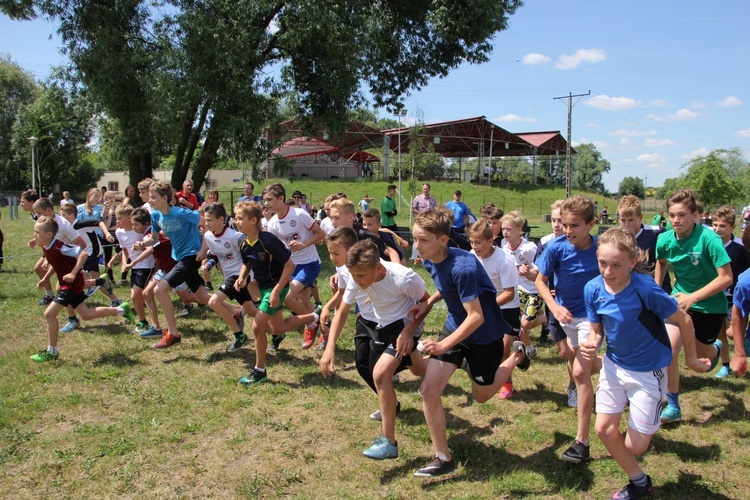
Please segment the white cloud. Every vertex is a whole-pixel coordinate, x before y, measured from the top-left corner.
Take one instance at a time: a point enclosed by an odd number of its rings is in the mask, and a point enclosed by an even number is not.
[[[665,117],[660,116],[653,114],[648,114],[647,118],[657,122],[664,123],[662,122],[671,121],[675,122],[680,121],[686,121],[694,119],[700,116],[700,113],[694,111],[689,109],[683,108],[672,114],[670,114]]]
[[[733,107],[740,106],[743,102],[738,98],[734,96],[729,96],[724,99],[718,103],[718,106],[725,107]]]
[[[686,160],[691,160],[698,157],[702,156],[706,156],[710,154],[711,150],[705,147],[704,147],[691,151],[681,157]]]
[[[504,122],[536,122],[537,119],[529,117],[524,117],[514,114],[507,114],[499,117],[494,120]]]
[[[691,120],[697,118],[701,114],[689,109],[684,108],[679,110],[675,113],[667,116],[670,120],[677,121],[682,121]]]
[[[606,53],[600,49],[579,49],[573,54],[564,54],[560,56],[555,64],[555,68],[565,70],[570,69],[574,69],[583,63],[598,63],[606,60]]]
[[[640,162],[645,162],[651,164],[660,164],[665,163],[669,160],[664,156],[657,153],[650,153],[648,154],[639,155],[636,160]]]
[[[676,142],[670,139],[664,139],[660,140],[652,139],[647,139],[644,143],[644,147],[658,147],[673,146],[677,144]]]
[[[655,130],[645,131],[619,129],[609,134],[614,136],[629,137],[634,137],[643,136],[656,135],[657,132]]]
[[[611,110],[622,110],[634,108],[642,106],[642,102],[632,98],[624,97],[610,97],[606,95],[597,95],[586,101],[585,102],[587,105],[598,109]]]
[[[530,53],[523,56],[521,60],[522,63],[528,65],[537,65],[546,64],[551,62],[551,58],[545,55],[537,53]]]
[[[745,129],[743,130],[738,131],[734,134],[736,137],[749,138],[750,138],[750,129]]]
[[[668,105],[667,101],[663,99],[654,99],[648,103],[648,106],[653,107],[664,107]]]
[[[633,143],[632,142],[630,139],[627,138],[623,138],[619,140],[618,144],[621,146],[626,147],[624,146],[628,146]]]

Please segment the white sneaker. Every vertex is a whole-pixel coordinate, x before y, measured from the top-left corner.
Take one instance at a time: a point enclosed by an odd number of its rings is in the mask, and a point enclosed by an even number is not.
[[[573,389],[569,389],[567,390],[568,400],[568,406],[571,407],[577,407],[578,398],[577,389],[575,388]]]

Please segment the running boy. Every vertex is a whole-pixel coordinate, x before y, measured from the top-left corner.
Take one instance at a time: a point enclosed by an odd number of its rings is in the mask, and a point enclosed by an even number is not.
[[[92,310],[85,306],[84,277],[81,271],[83,264],[89,256],[81,248],[67,245],[57,238],[58,224],[54,218],[47,216],[40,216],[35,224],[34,231],[35,241],[42,249],[49,268],[44,277],[37,285],[40,289],[52,273],[56,273],[59,284],[58,293],[47,307],[44,314],[46,319],[49,345],[47,349],[31,356],[32,361],[43,362],[57,360],[59,355],[58,342],[59,325],[57,316],[61,310],[69,306],[73,308],[85,321],[108,316],[121,315],[126,317],[130,322],[134,324],[134,316],[127,301],[117,307],[98,307]]]
[[[181,336],[177,327],[173,304],[169,295],[170,290],[183,283],[187,284],[200,303],[207,303],[208,297],[198,272],[200,261],[196,261],[196,256],[202,245],[202,239],[198,227],[200,216],[197,211],[172,206],[173,189],[167,181],[154,181],[149,187],[149,203],[153,210],[151,217],[152,232],[150,236],[135,244],[133,248],[137,250],[154,246],[159,242],[158,233],[162,230],[172,243],[172,257],[177,263],[159,284],[155,287],[155,293],[165,317],[168,328],[163,337],[153,347],[157,349],[165,349],[181,342]]]
[[[678,307],[676,301],[660,288],[649,275],[639,273],[641,252],[632,234],[626,228],[613,228],[599,237],[597,255],[601,274],[587,283],[584,290],[585,304],[591,328],[587,341],[581,344],[580,349],[583,357],[593,360],[605,334],[607,338],[607,347],[601,370],[596,396],[596,432],[614,459],[629,477],[629,483],[611,498],[635,499],[650,494],[653,489],[651,478],[645,474],[635,457],[647,450],[652,437],[660,426],[659,415],[666,386],[666,368],[671,360],[671,348],[664,321],[667,320],[678,328],[686,352],[686,364],[696,372],[706,372],[710,366],[709,360],[696,358],[694,334],[690,317]],[[620,418],[629,403],[628,429],[624,437],[620,432]]]
[[[240,379],[241,384],[246,385],[267,382],[267,375],[265,363],[267,346],[266,327],[269,327],[280,343],[279,336],[292,329],[311,322],[317,322],[319,318],[315,312],[282,319],[282,305],[290,290],[290,283],[295,267],[291,258],[291,251],[271,232],[261,230],[262,209],[259,203],[245,201],[236,204],[234,222],[236,226],[246,237],[240,244],[240,250],[242,257],[242,266],[234,285],[235,292],[245,293],[251,269],[260,290],[260,302],[253,324],[253,333],[255,337],[256,364],[249,374]]]
[[[348,313],[360,290],[367,294],[377,321],[374,348],[371,354],[376,360],[372,373],[379,400],[383,434],[374,440],[372,446],[363,452],[364,456],[375,459],[395,458],[399,455],[395,435],[395,421],[397,410],[397,400],[392,378],[401,364],[411,365],[411,354],[416,350],[416,342],[421,334],[418,322],[405,321],[411,308],[419,301],[428,300],[424,282],[414,271],[399,264],[382,260],[377,246],[369,239],[357,243],[347,252],[346,265],[352,276],[343,295],[342,303],[333,320],[325,352],[320,361],[321,370],[326,377],[334,372],[335,347],[346,321]]]
[[[150,325],[146,318],[143,293],[153,274],[155,265],[151,250],[143,259],[138,259],[143,251],[134,249],[135,244],[143,241],[143,234],[135,232],[131,218],[133,209],[126,205],[119,205],[115,211],[118,228],[115,233],[122,251],[122,261],[121,268],[123,272],[131,271],[131,286],[130,301],[134,308],[139,320],[136,326],[134,333],[140,334],[147,331]]]
[[[511,328],[504,336],[504,352],[503,361],[510,355],[513,342],[518,339],[521,329],[520,299],[517,291],[520,277],[513,259],[500,249],[494,246],[492,228],[486,220],[482,219],[469,227],[467,235],[472,246],[471,253],[475,255],[486,271],[497,292],[496,301],[500,307],[503,317]],[[510,398],[513,393],[513,386],[510,378],[501,388],[498,397],[502,399]]]
[[[589,357],[584,358],[579,348],[580,344],[588,341],[590,323],[587,317],[583,294],[584,285],[599,274],[596,256],[596,238],[589,234],[595,224],[594,203],[591,199],[577,195],[566,199],[560,208],[563,227],[565,234],[550,241],[537,262],[538,272],[535,284],[539,293],[567,336],[567,341],[556,342],[560,356],[566,359],[573,357],[573,375],[576,386],[578,419],[576,437],[573,444],[562,454],[563,460],[579,463],[590,458],[589,443],[591,414],[594,402],[594,391],[591,379],[592,369],[598,369],[598,361]],[[546,281],[554,274],[555,296],[551,293]]]
[[[514,342],[512,349],[514,354],[501,363],[503,355],[503,335],[510,330],[496,301],[496,290],[477,258],[465,251],[447,247],[453,219],[452,214],[447,209],[436,209],[419,214],[414,223],[413,234],[418,253],[430,273],[438,291],[411,311],[414,322],[421,322],[436,302],[444,298],[448,311],[447,321],[437,341],[428,339],[422,341],[424,354],[429,355],[426,373],[420,389],[425,417],[431,435],[435,456],[431,462],[413,473],[418,477],[433,477],[453,472],[456,466],[448,447],[445,412],[442,403],[442,394],[453,373],[466,362],[471,372],[473,398],[481,403],[488,401],[508,378],[517,365],[522,371],[528,369],[529,361],[522,342]]]
[[[732,317],[732,335],[735,346],[733,358],[730,363],[730,367],[734,374],[741,377],[745,375],[747,368],[747,351],[750,350],[750,340],[747,336],[748,316],[750,313],[750,269],[740,275],[734,291]]]
[[[264,202],[275,214],[268,223],[268,231],[284,243],[291,250],[291,258],[295,267],[290,286],[284,303],[291,311],[299,316],[308,315],[313,312],[310,295],[306,289],[313,286],[314,282],[321,270],[321,264],[315,244],[325,239],[326,234],[306,211],[287,205],[284,186],[279,183],[274,183],[265,187],[262,194]],[[314,322],[306,325],[303,334],[302,348],[310,348],[317,334],[318,325]]]
[[[723,327],[727,309],[727,302],[723,291],[732,284],[732,272],[729,258],[720,237],[708,228],[694,221],[699,217],[693,190],[681,189],[672,194],[667,201],[668,214],[673,230],[661,234],[657,240],[655,278],[657,283],[661,283],[668,263],[672,264],[676,279],[674,294],[679,306],[691,316],[697,341],[697,355],[718,361],[722,345],[717,339]],[[673,422],[683,418],[679,402],[679,370],[678,357],[683,343],[677,326],[667,323],[667,329],[672,347],[672,360],[668,369],[667,405],[661,413],[661,422]]]
[[[721,238],[729,258],[733,279],[732,285],[725,289],[728,305],[728,312],[726,322],[726,326],[722,328],[718,338],[722,343],[721,356],[722,366],[716,373],[715,378],[724,378],[733,374],[730,365],[729,345],[727,335],[731,335],[732,307],[734,290],[740,275],[750,267],[750,252],[733,234],[735,229],[736,217],[732,206],[722,206],[712,213],[712,228]]]

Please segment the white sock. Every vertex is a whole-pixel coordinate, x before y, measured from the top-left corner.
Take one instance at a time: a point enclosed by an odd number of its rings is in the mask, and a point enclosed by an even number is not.
[[[317,313],[313,313],[314,317],[314,323],[316,323],[320,321],[320,315]]]
[[[59,351],[57,346],[48,346],[47,350],[50,354],[54,355],[58,354]]]
[[[256,366],[255,367],[254,369],[259,372],[264,373],[266,372],[266,369],[264,368],[260,368]]]
[[[121,316],[124,315],[124,309],[120,306],[116,306],[117,314]]]

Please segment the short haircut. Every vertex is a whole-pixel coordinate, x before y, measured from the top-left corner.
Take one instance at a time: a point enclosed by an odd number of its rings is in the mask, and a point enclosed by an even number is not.
[[[348,250],[346,258],[346,265],[349,269],[360,266],[370,269],[374,269],[380,262],[380,253],[375,243],[369,239],[358,242]]]
[[[551,211],[558,210],[560,210],[564,201],[564,199],[559,199],[552,203],[550,207]]]
[[[154,181],[152,178],[145,178],[140,181],[139,181],[137,185],[138,189],[149,189],[151,185]]]
[[[246,201],[238,202],[235,206],[235,212],[240,212],[249,219],[256,218],[259,228],[261,227],[262,211],[262,207],[260,203],[253,201]]]
[[[32,208],[36,211],[46,211],[50,210],[54,211],[54,204],[47,198],[38,198],[34,203]]]
[[[397,186],[393,184],[389,184],[391,185],[388,185],[387,190],[397,189]]]
[[[245,186],[250,186],[254,191],[254,187],[255,187],[253,183],[251,182],[247,182],[246,181]]]
[[[587,223],[594,221],[594,201],[590,198],[579,195],[575,195],[566,199],[561,206],[561,215],[568,213],[578,214]]]
[[[415,219],[414,224],[423,230],[438,236],[450,236],[450,233],[454,218],[451,211],[442,207],[433,209],[420,213]]]
[[[121,204],[117,206],[115,210],[115,214],[118,215],[126,217],[130,217],[131,216],[134,209],[133,207],[127,204]]]
[[[144,207],[140,207],[133,210],[131,214],[131,221],[136,222],[145,226],[149,226],[151,223],[151,216],[149,212]]]
[[[37,194],[36,190],[32,189],[28,189],[30,190],[23,191],[20,196],[21,199],[32,203],[38,200],[39,199],[39,195]]]
[[[173,195],[173,189],[171,185],[168,181],[160,180],[158,181],[154,181],[149,185],[149,190],[154,192],[160,196],[166,196],[167,202],[171,202]]]
[[[286,200],[286,192],[284,186],[280,183],[272,183],[265,187],[262,192],[262,195],[270,194],[277,198],[281,197],[282,199]]]
[[[381,216],[380,211],[376,208],[368,208],[362,215],[363,218],[375,218],[379,220],[380,220]]]
[[[712,218],[713,220],[720,219],[726,222],[732,226],[736,225],[736,215],[733,207],[726,205],[720,207],[713,212]]]
[[[226,221],[227,215],[226,208],[222,202],[209,202],[202,207],[202,213],[206,214],[207,213],[213,217],[217,219],[224,218]]]
[[[54,217],[48,216],[40,216],[34,225],[39,226],[40,230],[44,232],[49,232],[53,234],[53,236],[57,234],[58,230],[58,226],[57,222]]]
[[[328,235],[326,237],[326,242],[327,244],[343,246],[347,251],[357,243],[358,239],[356,231],[352,228],[343,226],[337,228]]]
[[[215,190],[210,190],[208,191],[208,195],[209,197],[213,195],[215,195],[218,201],[220,195],[219,191],[214,189]]]
[[[422,186],[425,187],[423,186],[427,186],[429,190],[430,188],[431,190],[431,187],[429,183],[428,182],[424,182]]]
[[[692,189],[686,188],[675,191],[667,200],[667,208],[669,209],[672,205],[677,204],[684,204],[687,209],[692,213],[697,211],[697,204],[696,200],[695,195]]]
[[[70,192],[68,191],[63,191],[63,196],[67,195],[70,196]]]
[[[340,210],[346,214],[355,214],[355,210],[354,203],[350,200],[346,198],[340,198],[331,202],[329,206],[331,209],[336,208]]]
[[[461,190],[455,190],[453,195],[462,196],[462,194]]]
[[[485,240],[494,240],[494,234],[492,228],[486,220],[481,219],[469,226],[467,232],[469,238],[473,237],[477,238],[481,238]]]
[[[483,207],[482,212],[482,216],[487,219],[496,220],[500,220],[503,218],[504,214],[503,210],[493,205],[487,208]]]
[[[702,201],[696,199],[696,207],[695,211],[696,211],[701,214],[704,212],[704,205]]]
[[[627,195],[622,197],[618,205],[617,212],[621,217],[630,216],[642,216],[642,211],[640,201],[638,197],[633,195]]]
[[[77,216],[77,208],[75,205],[71,204],[65,204],[60,207],[60,213],[63,214],[68,214],[72,215]]]
[[[324,203],[329,203],[329,204],[334,201],[341,198],[341,197],[339,194],[335,193],[330,195],[325,198]]]
[[[524,226],[525,220],[518,211],[512,211],[502,217],[502,222],[509,222],[520,229]]]

